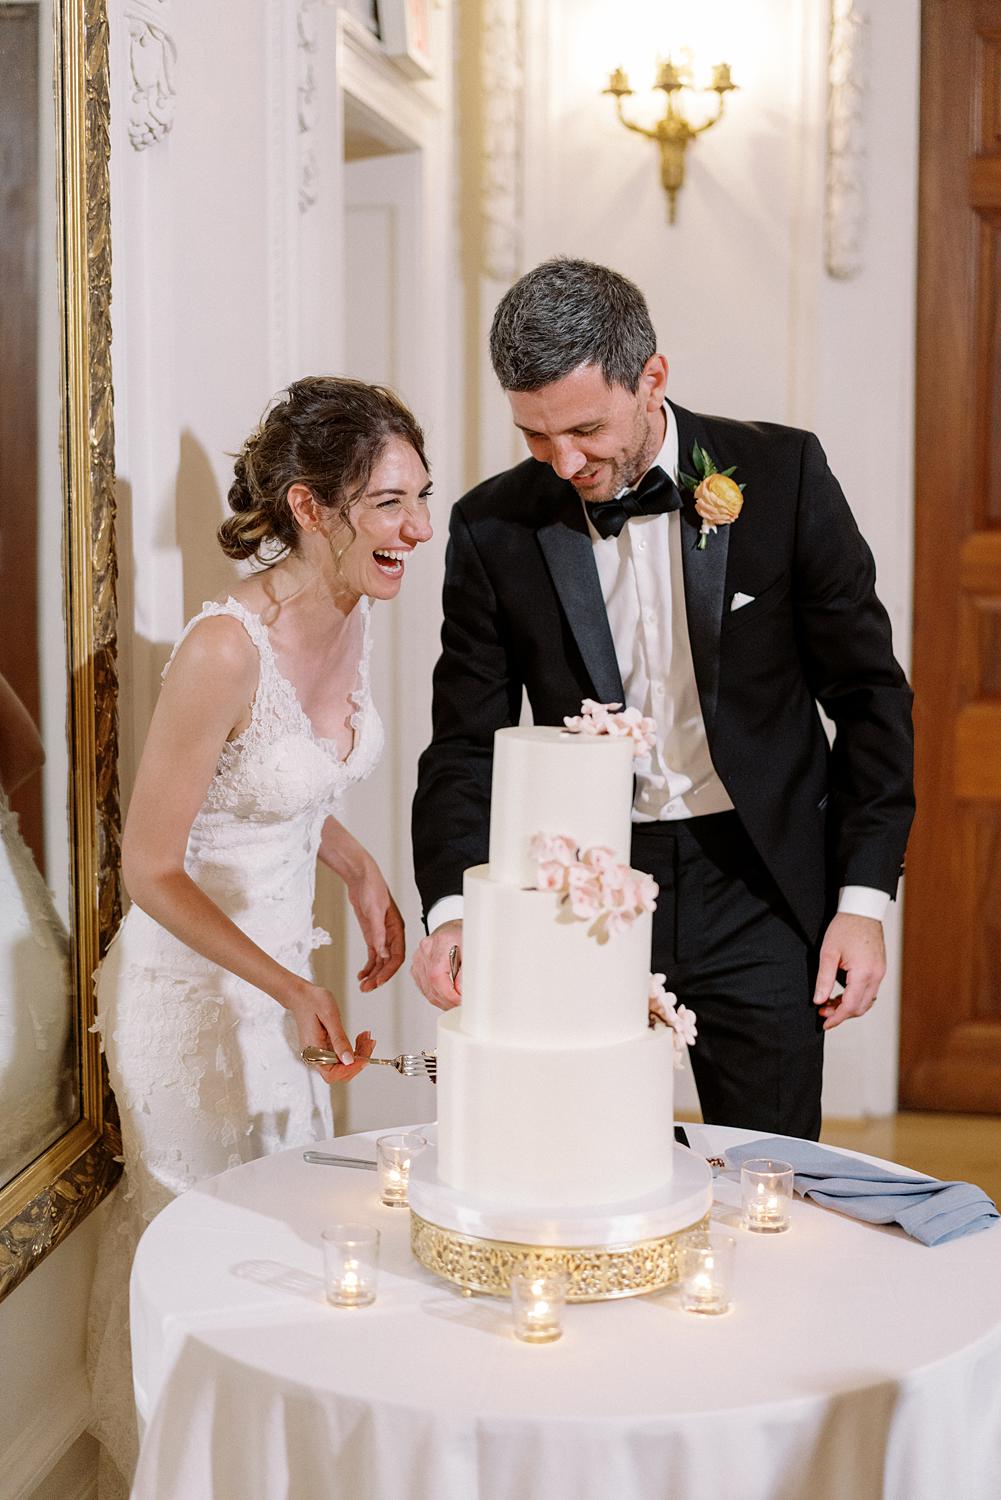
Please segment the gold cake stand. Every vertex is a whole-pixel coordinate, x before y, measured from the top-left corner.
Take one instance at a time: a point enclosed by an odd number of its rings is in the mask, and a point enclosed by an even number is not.
[[[676,1148],[676,1181],[659,1195],[614,1214],[613,1224],[626,1232],[614,1242],[598,1242],[594,1217],[560,1222],[548,1217],[540,1231],[540,1238],[559,1239],[561,1243],[534,1242],[487,1232],[492,1223],[507,1227],[495,1207],[476,1203],[437,1182],[434,1149],[416,1158],[410,1172],[411,1245],[414,1256],[426,1269],[469,1292],[504,1297],[510,1294],[511,1278],[519,1274],[533,1277],[560,1272],[566,1276],[568,1302],[602,1301],[652,1293],[668,1287],[678,1276],[678,1241],[683,1234],[707,1226],[712,1198],[712,1173],[705,1160],[681,1146]],[[656,1223],[660,1232],[631,1235],[629,1229],[641,1230]],[[523,1216],[507,1220],[514,1226],[525,1223]]]

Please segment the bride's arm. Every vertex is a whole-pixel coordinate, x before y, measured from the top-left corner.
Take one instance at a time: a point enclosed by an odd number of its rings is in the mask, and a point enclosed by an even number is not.
[[[218,616],[199,623],[183,643],[165,679],[142,756],[123,837],[123,874],[130,896],[152,918],[195,951],[268,994],[294,1015],[301,1044],[331,1048],[351,1063],[320,1071],[333,1081],[349,1078],[364,1064],[356,1063],[333,994],[289,971],[256,944],[186,875],[184,858],[191,826],[204,798],[226,739],[246,724],[258,677],[258,656],[239,624]],[[358,1040],[359,1053],[372,1050],[364,1036]]]
[[[324,825],[318,857],[344,881],[350,901],[368,948],[367,962],[358,975],[361,991],[368,992],[382,985],[400,968],[405,956],[405,936],[403,919],[374,858],[336,818],[329,817]]]

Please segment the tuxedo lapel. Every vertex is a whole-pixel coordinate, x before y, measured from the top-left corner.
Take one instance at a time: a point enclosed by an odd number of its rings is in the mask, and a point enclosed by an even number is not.
[[[572,494],[560,507],[558,516],[538,529],[537,536],[557,594],[591,680],[597,701],[624,703],[624,693],[595,563],[591,538],[578,499]]]
[[[699,550],[697,546],[701,524],[689,490],[682,489],[685,504],[682,511],[682,556],[686,609],[694,669],[704,721],[710,733],[717,708],[719,676],[720,639],[723,616],[730,527],[724,525],[708,535],[705,550]],[[680,467],[687,472],[692,472],[692,448],[695,441],[706,447],[714,459],[721,461],[724,456],[712,453],[712,440],[704,433],[696,416],[680,407],[673,406],[678,422]]]

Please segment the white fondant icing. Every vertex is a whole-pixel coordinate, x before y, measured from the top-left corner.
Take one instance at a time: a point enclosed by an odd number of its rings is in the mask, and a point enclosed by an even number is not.
[[[579,1046],[571,1034],[562,1049],[507,1045],[465,1035],[461,1007],[441,1017],[438,1030],[439,1175],[445,1184],[510,1207],[610,1204],[651,1194],[670,1180],[673,1159],[673,1040],[669,1029],[649,1030],[611,1046]]]
[[[536,865],[527,852],[530,840],[539,832],[573,837],[581,850],[595,846],[611,847],[620,862],[629,864],[633,773],[632,742],[626,738],[566,733],[557,728],[527,726],[501,729],[494,737],[489,864],[492,879],[524,888],[536,884]]]
[[[540,1048],[567,1048],[617,1043],[646,1032],[651,939],[651,914],[642,912],[628,929],[601,940],[589,934],[591,921],[576,918],[554,893],[521,888],[492,879],[492,867],[478,866],[466,871],[464,882],[464,931],[462,1031],[477,1039]]]

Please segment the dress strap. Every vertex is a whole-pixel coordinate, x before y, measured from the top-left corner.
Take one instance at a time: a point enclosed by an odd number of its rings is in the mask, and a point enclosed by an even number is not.
[[[193,628],[204,619],[224,615],[234,618],[242,625],[261,656],[262,662],[273,663],[274,657],[267,629],[261,620],[230,595],[224,602],[204,601],[200,612],[189,620],[177,640],[161,673],[161,681],[165,679],[178,651]]]

